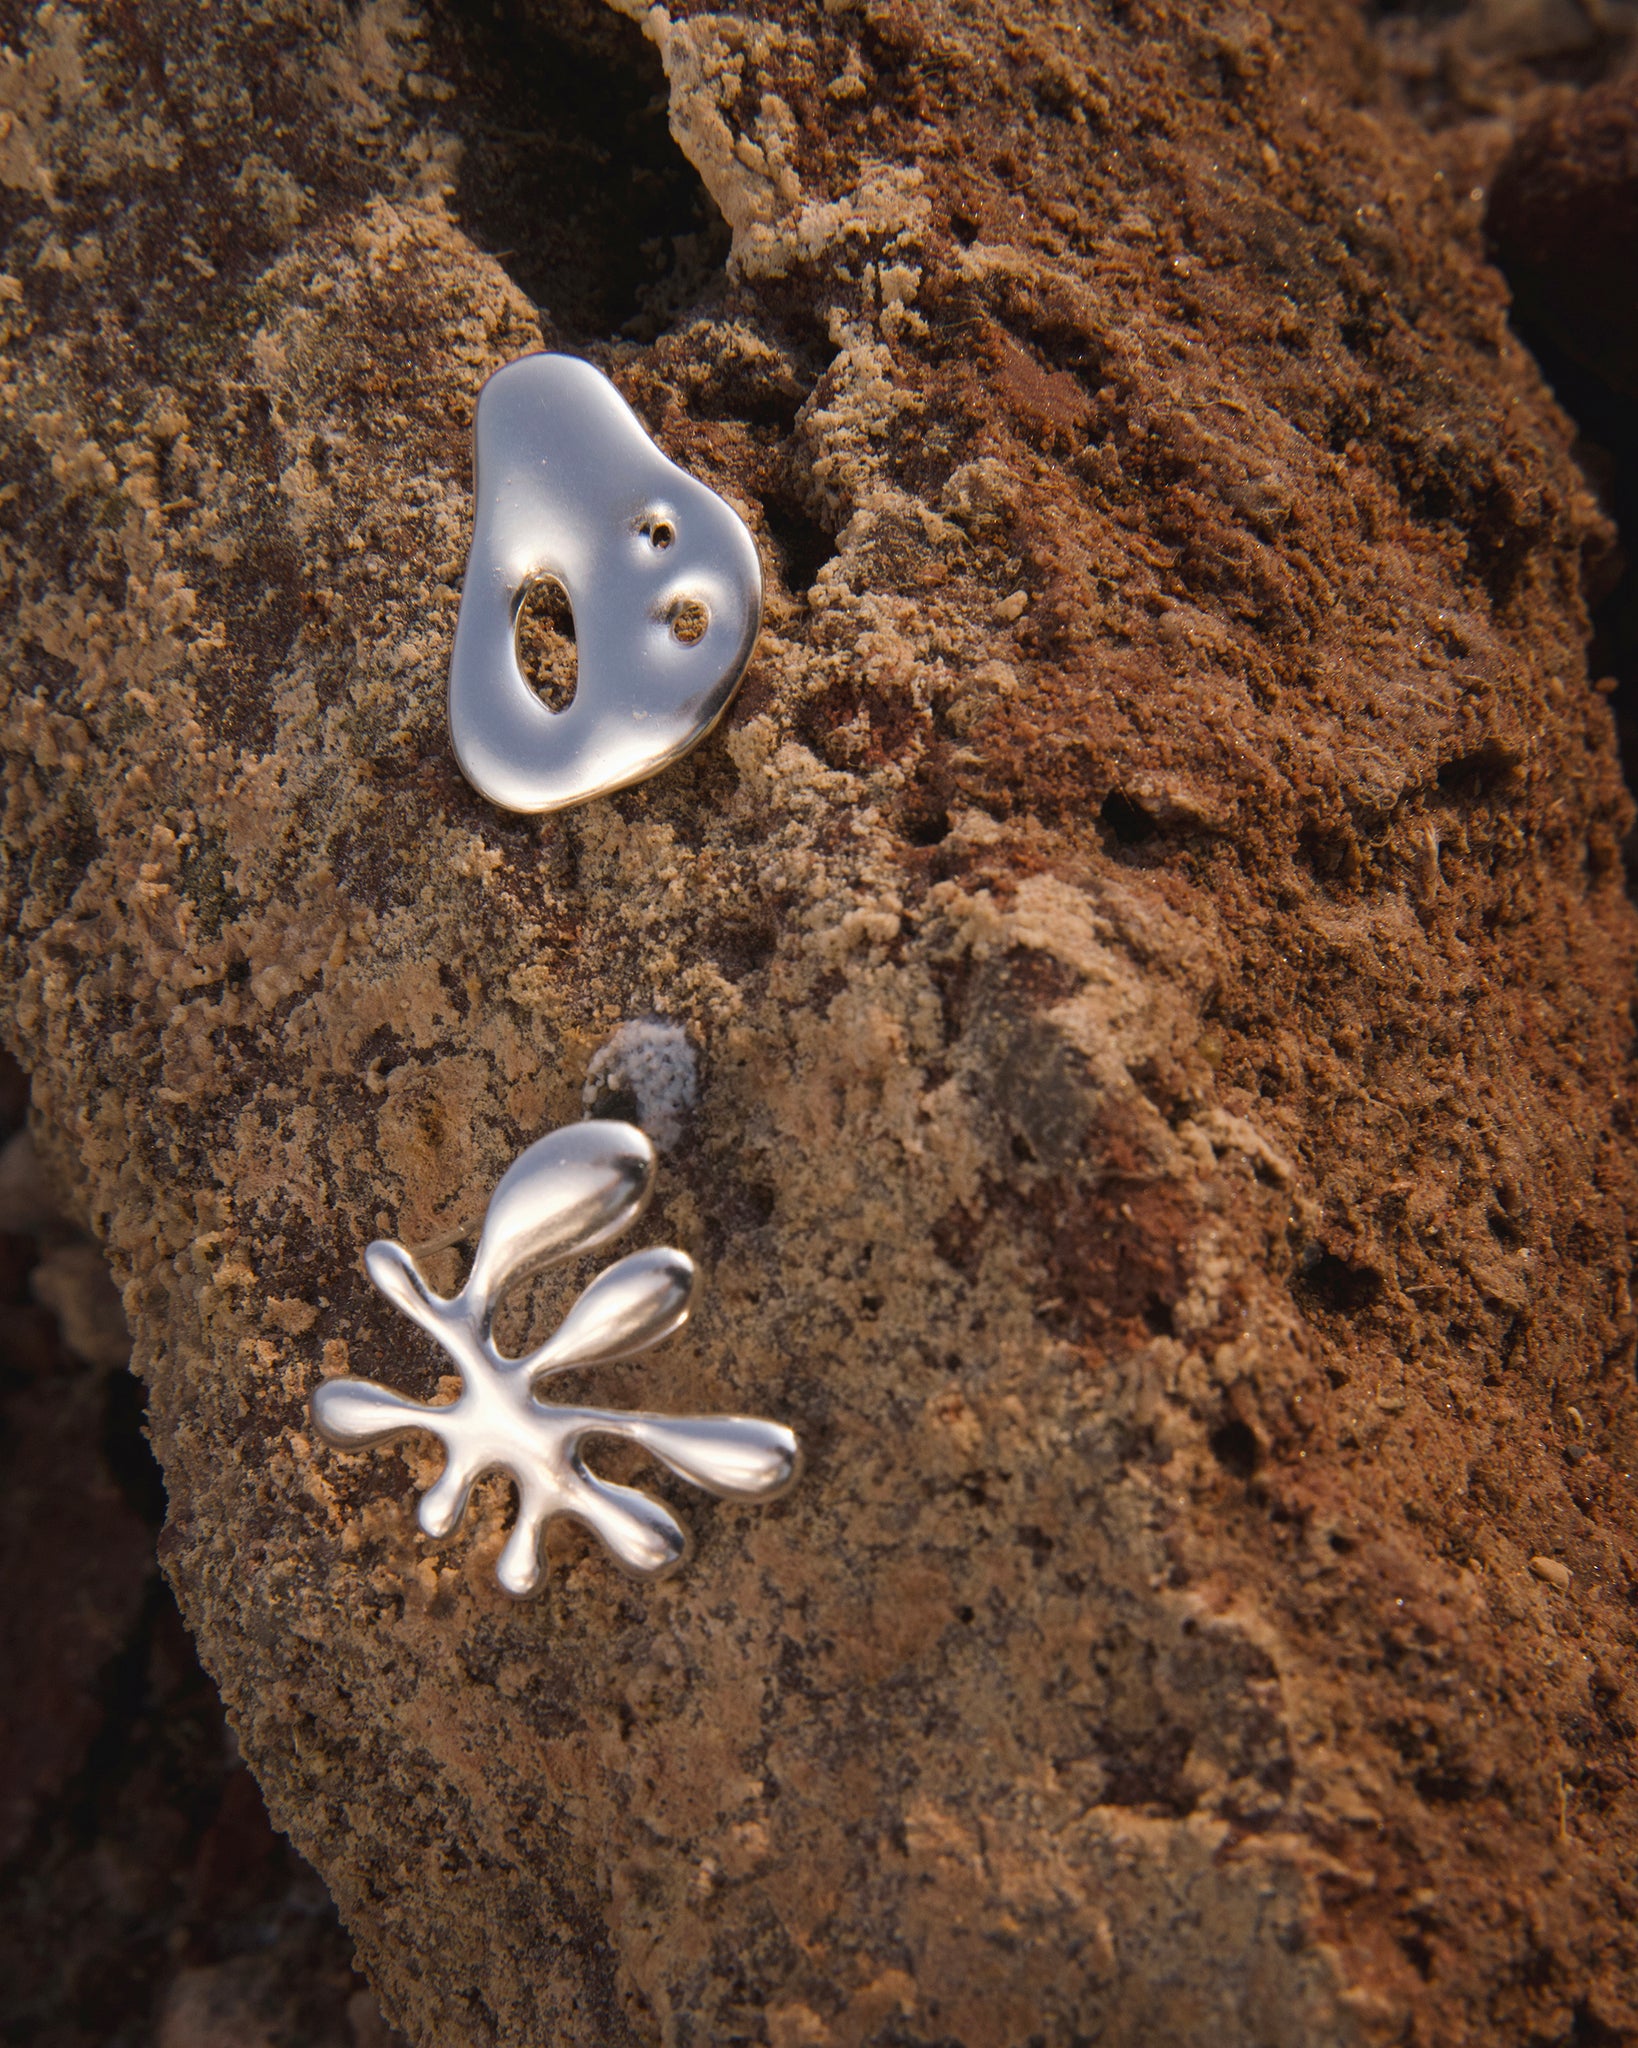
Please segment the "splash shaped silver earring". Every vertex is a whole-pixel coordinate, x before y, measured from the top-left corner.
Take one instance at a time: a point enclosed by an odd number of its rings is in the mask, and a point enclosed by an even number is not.
[[[679,758],[708,734],[730,704],[761,627],[762,577],[757,549],[743,521],[718,495],[664,456],[611,382],[589,363],[538,352],[496,371],[480,393],[475,426],[475,524],[450,666],[448,716],[453,748],[465,776],[492,803],[520,813],[546,813],[630,786]],[[530,686],[516,654],[517,616],[533,585],[555,579],[567,594],[574,621],[578,679],[571,703],[554,712]]]
[[[488,1470],[508,1474],[517,1490],[517,1517],[496,1569],[501,1588],[520,1599],[540,1590],[544,1528],[558,1514],[577,1518],[594,1531],[619,1564],[640,1577],[659,1577],[685,1561],[690,1539],[666,1507],[638,1490],[599,1479],[583,1462],[585,1440],[601,1436],[634,1442],[683,1478],[722,1498],[767,1501],[785,1491],[797,1476],[800,1454],[794,1433],[777,1423],[734,1416],[677,1417],[551,1404],[536,1398],[540,1384],[573,1370],[632,1359],[676,1332],[689,1316],[698,1283],[693,1262],[680,1250],[656,1247],[620,1258],[582,1291],[549,1341],[521,1358],[504,1357],[493,1342],[491,1323],[505,1290],[527,1276],[602,1246],[642,1216],[652,1190],[656,1156],[645,1134],[624,1122],[588,1121],[553,1132],[530,1146],[503,1176],[490,1200],[468,1280],[452,1299],[434,1294],[404,1246],[379,1240],[366,1250],[365,1265],[378,1290],[441,1345],[459,1371],[463,1391],[452,1403],[422,1404],[372,1382],[344,1379],[322,1383],[311,1400],[315,1425],[332,1444],[353,1450],[421,1430],[439,1439],[445,1451],[445,1470],[421,1500],[418,1519],[425,1536],[441,1540],[460,1526],[475,1480]]]

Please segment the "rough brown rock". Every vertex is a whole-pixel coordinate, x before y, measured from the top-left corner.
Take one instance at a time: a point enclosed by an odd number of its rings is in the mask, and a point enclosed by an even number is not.
[[[1533,319],[1550,330],[1562,348],[1631,400],[1638,400],[1638,77],[1638,72],[1598,86],[1526,128],[1502,165],[1491,193],[1487,223],[1518,297]]]
[[[15,17],[1,77],[8,331],[5,1028],[32,1075],[41,1137],[110,1247],[149,1386],[172,1512],[165,1555],[275,1814],[331,1885],[391,2013],[420,2042],[845,2044],[1622,2042],[1637,2031],[1632,1742],[1634,1324],[1629,1016],[1632,939],[1610,718],[1585,678],[1580,561],[1608,545],[1476,242],[1477,209],[1381,100],[1352,15],[1331,3],[523,12],[499,57],[481,18],[400,1],[57,7]],[[578,1110],[583,1076],[623,1020],[655,1010],[687,1023],[704,1089],[691,1130],[667,1161],[655,1235],[689,1246],[710,1280],[687,1342],[611,1374],[603,1396],[773,1414],[802,1433],[809,1469],[772,1511],[686,1505],[700,1537],[689,1573],[657,1590],[624,1583],[560,1527],[549,1597],[506,1607],[491,1582],[507,1503],[427,1557],[415,1542],[415,1451],[344,1459],[314,1446],[304,1404],[321,1371],[436,1382],[358,1266],[381,1230],[421,1242],[467,1223],[518,1146]],[[441,688],[468,517],[466,429],[482,376],[542,341],[583,345],[609,368],[668,448],[743,506],[772,583],[767,631],[722,734],[680,769],[618,799],[540,824],[497,816],[456,775],[441,732]],[[710,234],[614,276],[603,262],[620,134],[578,129],[587,96],[539,80],[644,73],[661,59],[676,139],[733,232],[727,274],[709,279]],[[581,183],[541,182],[543,242],[475,247],[540,133]]]
[[[272,1829],[253,1777],[235,1753],[215,1690],[201,1668],[153,1556],[165,1492],[141,1432],[141,1387],[123,1370],[131,1345],[103,1259],[62,1214],[21,1124],[28,1084],[11,1060],[0,1057],[0,1557],[0,1673],[0,2040],[42,2048],[391,2048],[372,1997],[349,1966],[352,1950],[315,1875]]]

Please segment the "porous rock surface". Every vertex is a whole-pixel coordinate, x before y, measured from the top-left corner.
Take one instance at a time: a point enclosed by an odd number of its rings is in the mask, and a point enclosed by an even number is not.
[[[4,1031],[33,1078],[38,1141],[71,1177],[122,1283],[171,1500],[165,1560],[276,1817],[329,1881],[392,2019],[422,2044],[1196,2044],[1610,2042],[1634,2037],[1634,1431],[1627,820],[1606,708],[1585,674],[1580,571],[1609,541],[1477,249],[1476,210],[1382,99],[1343,5],[834,5],[540,14],[554,46],[664,70],[672,131],[733,233],[727,273],[623,337],[555,326],[462,227],[464,11],[312,0],[76,7],[11,11],[0,88],[6,218]],[[621,1024],[655,1013],[687,1026],[700,1085],[646,1234],[696,1252],[709,1288],[687,1337],[599,1380],[598,1399],[782,1417],[807,1447],[803,1484],[772,1510],[683,1500],[699,1549],[681,1578],[636,1588],[560,1524],[543,1601],[510,1607],[492,1580],[509,1504],[497,1490],[437,1555],[413,1531],[422,1449],[342,1457],[313,1442],[305,1404],[321,1373],[364,1372],[430,1394],[440,1368],[364,1280],[362,1245],[459,1231],[524,1141],[577,1113],[589,1065]],[[743,508],[768,563],[768,627],[726,727],[687,763],[631,793],[546,822],[500,816],[460,781],[442,732],[442,684],[470,515],[468,421],[483,376],[521,350],[572,339],[607,367],[668,449]]]

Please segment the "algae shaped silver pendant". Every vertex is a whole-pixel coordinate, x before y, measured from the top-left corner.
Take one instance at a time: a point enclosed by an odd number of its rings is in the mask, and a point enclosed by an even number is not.
[[[507,1358],[495,1346],[491,1323],[507,1289],[527,1277],[604,1245],[643,1215],[652,1191],[656,1159],[648,1137],[628,1123],[594,1120],[559,1129],[531,1145],[502,1177],[489,1203],[470,1274],[459,1293],[448,1299],[433,1293],[408,1250],[394,1241],[376,1241],[365,1252],[366,1269],[377,1288],[446,1352],[459,1372],[463,1391],[449,1404],[420,1403],[373,1382],[341,1378],[323,1383],[311,1399],[314,1424],[331,1444],[353,1450],[419,1431],[435,1436],[445,1449],[445,1470],[421,1500],[417,1521],[427,1538],[443,1539],[459,1528],[477,1477],[492,1470],[508,1475],[516,1488],[517,1517],[496,1569],[500,1586],[518,1599],[537,1593],[543,1581],[542,1542],[547,1523],[560,1514],[574,1517],[593,1530],[617,1562],[634,1575],[657,1578],[683,1564],[691,1547],[685,1529],[662,1504],[636,1489],[601,1480],[583,1461],[586,1441],[603,1436],[636,1443],[682,1478],[721,1498],[769,1501],[788,1489],[799,1472],[798,1439],[779,1423],[734,1416],[677,1417],[548,1403],[537,1397],[541,1385],[571,1371],[632,1359],[659,1344],[687,1321],[699,1282],[694,1264],[682,1250],[655,1247],[617,1259],[581,1292],[550,1339],[523,1357]]]

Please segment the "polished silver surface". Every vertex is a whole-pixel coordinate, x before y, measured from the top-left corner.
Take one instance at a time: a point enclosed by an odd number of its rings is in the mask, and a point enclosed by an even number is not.
[[[475,430],[475,524],[450,668],[448,714],[453,747],[465,776],[491,801],[514,812],[545,813],[629,786],[679,758],[707,734],[728,707],[760,630],[761,564],[746,525],[719,496],[665,457],[608,378],[576,358],[543,353],[520,358],[492,375],[479,396]],[[562,584],[574,616],[577,676],[573,700],[562,710],[550,710],[521,672],[516,645],[517,616],[531,585],[548,577]]]
[[[543,1576],[541,1549],[545,1526],[557,1514],[575,1517],[593,1529],[620,1565],[639,1576],[663,1575],[687,1558],[689,1537],[666,1507],[635,1489],[600,1480],[582,1462],[586,1439],[606,1435],[636,1443],[683,1478],[720,1497],[768,1500],[783,1492],[797,1476],[797,1438],[781,1424],[733,1416],[675,1417],[544,1403],[535,1390],[558,1375],[638,1357],[680,1328],[690,1314],[698,1278],[687,1254],[667,1247],[639,1251],[616,1261],[581,1292],[550,1339],[520,1359],[502,1356],[490,1335],[495,1311],[509,1285],[604,1244],[641,1217],[652,1189],[656,1158],[647,1136],[624,1122],[588,1121],[551,1133],[528,1148],[504,1175],[490,1201],[469,1278],[452,1299],[432,1293],[410,1253],[397,1243],[377,1240],[365,1253],[366,1268],[378,1289],[443,1348],[459,1371],[463,1392],[446,1405],[416,1402],[373,1382],[344,1379],[322,1383],[312,1398],[313,1421],[331,1443],[350,1450],[425,1430],[445,1447],[445,1470],[421,1500],[418,1521],[428,1538],[443,1539],[460,1526],[475,1480],[488,1470],[506,1473],[517,1488],[517,1519],[496,1567],[500,1586],[518,1598],[538,1592]]]

